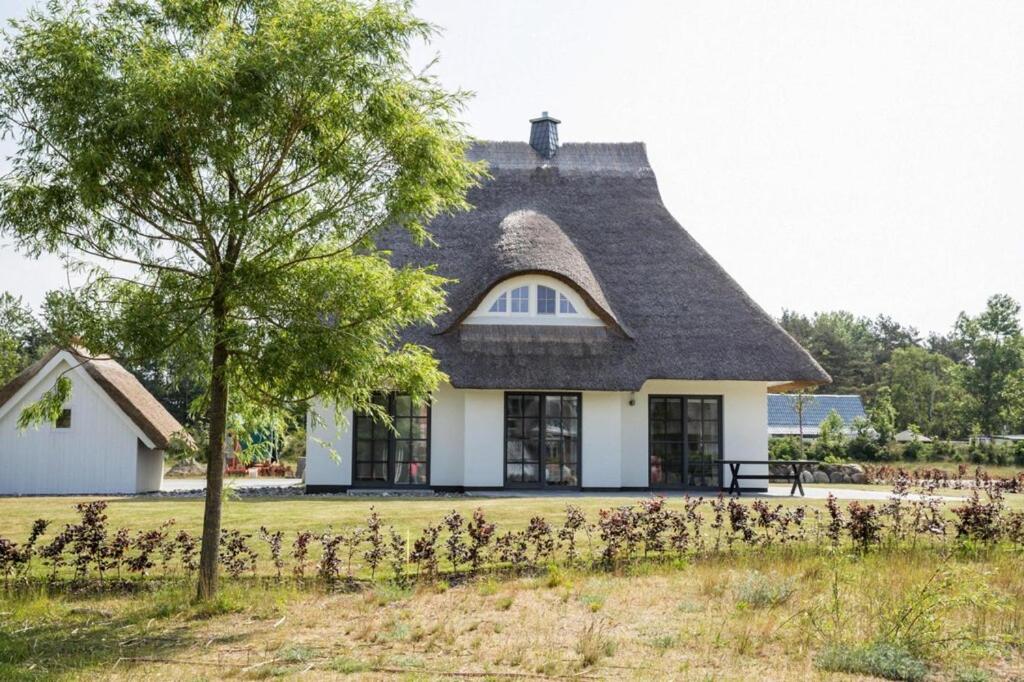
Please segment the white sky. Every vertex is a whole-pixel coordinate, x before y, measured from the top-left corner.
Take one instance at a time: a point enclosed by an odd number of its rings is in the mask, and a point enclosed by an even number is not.
[[[526,141],[530,119],[546,109],[562,120],[562,141],[644,141],[669,210],[768,312],[844,309],[871,316],[882,312],[923,330],[947,331],[959,310],[979,311],[990,294],[1004,292],[1024,300],[1024,2],[923,1],[661,2],[502,0],[420,0],[418,14],[445,29],[429,48],[416,50],[417,61],[440,54],[436,72],[447,85],[476,92],[464,116],[475,137]],[[0,285],[37,304],[46,290],[66,283],[56,259],[29,262],[5,245],[0,248]],[[20,15],[29,2],[6,0],[0,16]]]

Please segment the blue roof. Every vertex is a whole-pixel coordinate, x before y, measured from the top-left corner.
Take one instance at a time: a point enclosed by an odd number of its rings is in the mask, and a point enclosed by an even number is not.
[[[836,410],[848,427],[855,418],[866,416],[861,398],[857,395],[831,395],[807,394],[803,410],[803,423],[805,427],[817,427],[832,410]],[[793,394],[767,394],[767,418],[769,427],[798,427],[799,418],[794,407],[797,395]]]

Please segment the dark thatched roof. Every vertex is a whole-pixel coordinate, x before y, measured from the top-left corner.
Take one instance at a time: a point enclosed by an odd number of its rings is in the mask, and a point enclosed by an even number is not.
[[[449,287],[448,311],[434,328],[409,329],[404,339],[431,347],[454,386],[464,388],[638,390],[647,379],[740,380],[818,384],[831,380],[814,359],[769,317],[666,211],[642,144],[563,144],[553,159],[544,159],[526,143],[484,142],[471,148],[470,157],[488,161],[492,178],[468,194],[474,211],[438,218],[429,226],[439,248],[415,247],[403,233],[388,233],[380,245],[393,250],[393,263],[437,264],[439,274],[458,281]],[[529,272],[551,275],[571,285],[606,324],[608,329],[501,327],[459,324],[498,281]]]
[[[156,449],[166,449],[175,435],[188,438],[181,425],[134,376],[114,360],[104,356],[92,357],[85,352],[77,349],[67,349],[72,357],[82,365],[88,374],[147,437],[153,442]],[[55,347],[0,389],[0,406],[6,404],[19,390],[48,365],[62,349]]]

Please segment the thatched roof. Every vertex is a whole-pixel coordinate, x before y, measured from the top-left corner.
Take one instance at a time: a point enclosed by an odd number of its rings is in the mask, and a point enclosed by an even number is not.
[[[79,349],[66,349],[76,363],[80,363],[87,373],[146,436],[153,442],[156,449],[166,449],[175,434],[187,438],[182,426],[132,374],[111,358],[104,356],[94,357]],[[49,364],[63,349],[55,347],[0,389],[0,408],[13,398],[17,392]]]
[[[701,379],[825,383],[831,379],[811,357],[759,307],[666,210],[642,144],[565,144],[552,159],[545,159],[526,143],[482,142],[471,148],[470,157],[488,161],[492,178],[468,194],[474,210],[436,219],[429,227],[439,248],[413,246],[403,233],[391,233],[383,237],[380,246],[394,250],[393,263],[437,264],[438,274],[458,281],[449,287],[449,311],[434,328],[410,329],[405,339],[433,348],[454,386],[465,388],[530,388],[612,390],[638,390],[647,379]],[[500,328],[460,324],[497,282],[527,272],[550,275],[570,284],[606,324],[608,330]]]

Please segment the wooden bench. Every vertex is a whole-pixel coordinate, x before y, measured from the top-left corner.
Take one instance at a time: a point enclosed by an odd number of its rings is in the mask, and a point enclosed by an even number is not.
[[[791,497],[798,489],[801,496],[805,495],[801,479],[801,473],[810,466],[820,464],[815,460],[737,460],[728,459],[724,460],[716,460],[716,463],[727,465],[730,471],[731,479],[727,494],[741,496],[740,480],[765,480],[767,485],[769,478],[792,480],[793,484],[790,493]],[[768,473],[750,474],[741,474],[740,469],[743,464],[751,465],[766,466],[770,464],[789,466],[789,473],[779,474],[772,474],[769,467]]]

